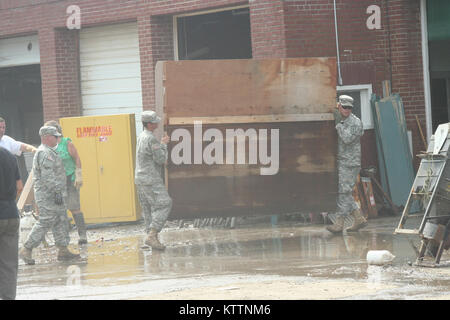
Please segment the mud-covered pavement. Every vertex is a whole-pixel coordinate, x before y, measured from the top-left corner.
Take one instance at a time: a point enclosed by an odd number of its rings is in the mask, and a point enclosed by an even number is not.
[[[32,252],[37,265],[29,266],[20,261],[17,294],[17,299],[160,299],[167,300],[190,299],[262,299],[266,300],[319,299],[450,299],[450,253],[445,251],[439,268],[428,268],[411,265],[416,259],[415,249],[419,244],[418,236],[393,235],[399,217],[370,220],[369,226],[355,234],[333,236],[324,229],[324,225],[308,225],[297,222],[282,222],[275,226],[269,223],[243,224],[231,229],[214,227],[193,228],[191,224],[182,229],[174,224],[163,230],[159,238],[168,246],[164,252],[154,252],[143,247],[143,224],[125,225],[88,230],[89,244],[78,248],[76,231],[71,232],[71,249],[80,252],[84,260],[73,264],[56,261],[56,249],[52,246],[46,248],[42,245]],[[366,260],[367,250],[388,250],[396,256],[392,264],[385,266],[368,266]]]

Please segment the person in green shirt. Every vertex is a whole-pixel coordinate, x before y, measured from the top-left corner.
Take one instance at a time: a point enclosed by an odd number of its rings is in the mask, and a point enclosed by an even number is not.
[[[68,195],[67,200],[67,209],[72,213],[79,236],[78,244],[87,244],[87,235],[85,222],[83,213],[81,212],[80,203],[80,195],[79,190],[83,184],[81,166],[81,160],[76,148],[70,138],[61,136],[57,146],[56,151],[62,160],[66,174]],[[54,120],[45,122],[45,126],[52,126],[56,128],[58,132],[62,135],[62,129],[58,122]]]

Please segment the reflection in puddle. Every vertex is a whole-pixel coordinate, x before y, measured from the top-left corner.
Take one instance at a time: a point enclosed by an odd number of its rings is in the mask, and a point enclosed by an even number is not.
[[[54,248],[37,248],[36,252],[37,264],[33,266],[20,265],[18,295],[19,300],[21,289],[24,294],[23,298],[36,299],[35,295],[50,291],[61,294],[66,290],[80,290],[80,296],[99,287],[108,288],[115,286],[134,286],[145,283],[148,291],[148,281],[163,280],[192,279],[196,277],[238,275],[273,275],[295,277],[345,278],[367,281],[368,286],[376,286],[394,281],[402,281],[398,278],[399,268],[394,265],[406,265],[407,260],[415,260],[415,253],[407,238],[394,236],[390,233],[364,232],[335,236],[318,229],[306,231],[296,228],[270,228],[257,231],[250,229],[218,230],[196,230],[168,232],[162,232],[162,239],[168,248],[163,252],[142,249],[142,236],[125,237],[108,241],[93,242],[79,249],[85,261],[74,264],[65,264],[54,261]],[[393,267],[366,266],[366,255],[369,250],[388,250],[397,256]]]
[[[124,238],[119,240],[90,244],[86,247],[82,247],[81,254],[88,261],[84,264],[80,264],[84,280],[108,278],[125,278],[143,273],[155,275],[173,273],[182,274],[240,272],[251,273],[256,270],[265,270],[273,272],[281,269],[285,275],[287,266],[295,266],[297,270],[292,273],[296,274],[298,267],[306,267],[323,262],[343,263],[349,260],[357,262],[364,262],[368,250],[394,250],[394,237],[390,235],[382,235],[374,233],[362,233],[351,235],[330,236],[323,233],[307,233],[299,235],[292,233],[282,235],[278,232],[274,231],[265,238],[246,237],[240,230],[233,230],[217,239],[213,232],[208,233],[202,232],[189,234],[196,236],[189,239],[179,239],[173,244],[167,241],[168,247],[164,252],[154,252],[140,249],[142,237]],[[47,263],[46,267],[53,270],[59,263]],[[412,252],[411,247],[407,246],[410,255]],[[27,272],[32,272],[32,268],[27,268]]]

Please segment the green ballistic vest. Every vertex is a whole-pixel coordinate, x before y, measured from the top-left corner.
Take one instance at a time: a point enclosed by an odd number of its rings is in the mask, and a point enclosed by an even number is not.
[[[74,160],[70,154],[68,150],[68,142],[72,142],[70,138],[63,137],[57,147],[56,151],[62,160],[65,169],[66,175],[67,176],[72,176],[72,181],[76,180],[75,179],[75,175],[74,175],[76,168],[76,164]]]

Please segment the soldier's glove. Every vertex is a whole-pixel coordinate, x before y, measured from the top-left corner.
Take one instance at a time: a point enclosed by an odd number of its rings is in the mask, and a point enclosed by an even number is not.
[[[75,188],[80,189],[83,184],[82,173],[81,168],[76,168],[75,173],[75,179],[74,184]]]
[[[58,191],[58,192],[55,193],[55,196],[54,201],[56,205],[62,205],[63,203],[63,198],[62,193]]]

